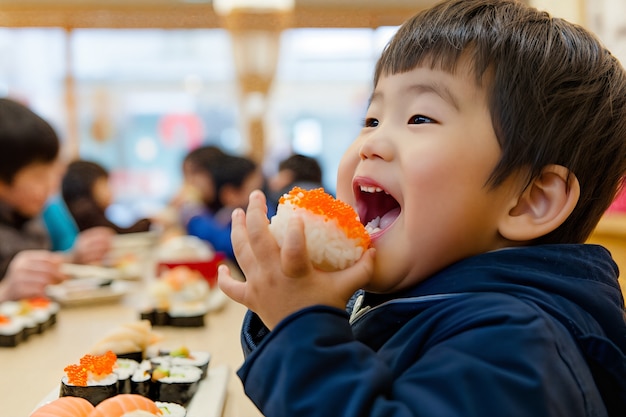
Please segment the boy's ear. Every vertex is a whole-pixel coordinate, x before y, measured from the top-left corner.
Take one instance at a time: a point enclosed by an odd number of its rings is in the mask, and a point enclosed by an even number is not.
[[[557,165],[549,165],[544,168],[541,174],[529,184],[512,204],[512,207],[500,222],[499,231],[504,238],[514,241],[529,241],[545,235],[556,229],[567,219],[574,209],[580,196],[580,185],[576,176],[563,166]]]

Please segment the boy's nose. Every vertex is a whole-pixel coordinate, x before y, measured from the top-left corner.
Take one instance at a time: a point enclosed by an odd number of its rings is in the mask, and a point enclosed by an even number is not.
[[[387,134],[379,127],[373,132],[364,138],[359,149],[359,155],[361,160],[372,159],[381,159],[388,161],[392,159],[394,154],[394,149],[392,141],[386,136]]]

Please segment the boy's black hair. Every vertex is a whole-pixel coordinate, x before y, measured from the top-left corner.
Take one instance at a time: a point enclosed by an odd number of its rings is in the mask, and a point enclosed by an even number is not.
[[[545,166],[552,164],[562,165],[578,178],[581,190],[579,202],[570,216],[558,229],[538,239],[535,243],[580,243],[585,241],[618,192],[626,169],[626,75],[621,65],[593,34],[578,26],[513,0],[454,0],[441,3],[404,23],[384,51],[376,66],[374,84],[383,76],[409,71],[419,66],[427,66],[454,73],[462,62],[468,62],[478,85],[485,88],[494,129],[502,151],[501,158],[486,186],[496,187],[515,173],[526,174],[529,181],[537,177]]]
[[[85,198],[93,200],[93,186],[99,178],[108,179],[109,175],[108,171],[101,165],[95,162],[84,160],[75,160],[69,164],[62,180],[61,189],[63,199],[68,204],[74,201]]]
[[[299,154],[294,154],[281,161],[278,167],[279,171],[290,170],[293,174],[293,182],[303,182],[322,183],[322,173],[321,166],[315,158]]]
[[[6,184],[12,184],[16,174],[25,167],[34,163],[51,163],[55,161],[59,153],[60,147],[60,140],[51,125],[24,105],[9,98],[0,98],[0,180]]]

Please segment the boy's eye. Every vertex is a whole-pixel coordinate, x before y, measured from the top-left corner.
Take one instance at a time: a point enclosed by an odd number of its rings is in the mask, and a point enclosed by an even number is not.
[[[363,123],[364,127],[376,127],[379,125],[379,121],[377,119],[373,118],[366,118]]]
[[[408,122],[408,124],[419,124],[432,123],[435,121],[434,120],[428,117],[421,115],[415,115],[411,116]]]

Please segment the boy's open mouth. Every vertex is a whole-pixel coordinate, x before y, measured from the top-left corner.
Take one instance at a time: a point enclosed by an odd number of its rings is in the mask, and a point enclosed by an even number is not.
[[[361,222],[365,225],[368,232],[371,235],[381,232],[390,226],[398,217],[401,211],[400,205],[391,195],[381,188],[377,186],[373,186],[359,185],[356,194],[356,208]]]

